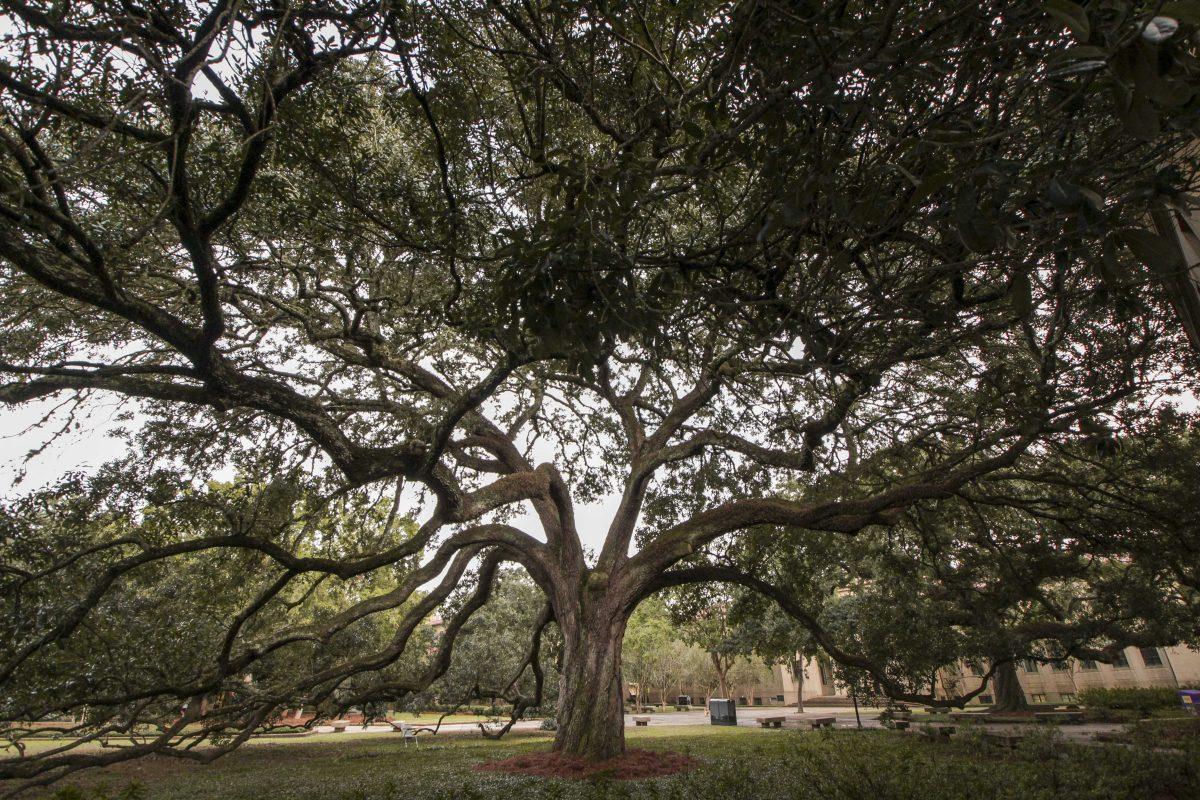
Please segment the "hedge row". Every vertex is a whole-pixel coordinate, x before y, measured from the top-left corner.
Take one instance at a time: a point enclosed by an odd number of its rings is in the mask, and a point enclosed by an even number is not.
[[[1102,708],[1116,710],[1131,710],[1146,714],[1155,709],[1174,707],[1181,703],[1176,689],[1172,688],[1087,688],[1078,692],[1078,699],[1085,706],[1091,708]]]

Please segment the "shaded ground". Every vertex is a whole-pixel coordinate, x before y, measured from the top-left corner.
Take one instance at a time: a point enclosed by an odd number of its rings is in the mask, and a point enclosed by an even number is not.
[[[727,728],[663,726],[628,731],[631,748],[682,753],[701,762],[696,770],[667,777],[618,783],[595,775],[591,780],[569,781],[477,770],[480,764],[545,752],[551,743],[548,735],[525,733],[498,743],[465,736],[423,738],[419,747],[405,746],[398,736],[349,733],[255,743],[212,764],[201,766],[158,757],[69,780],[63,797],[78,800],[125,797],[153,800],[474,800],[514,797],[525,799],[738,800],[745,797],[778,800],[975,800],[1078,800],[1138,798],[1192,800],[1200,796],[1200,758],[1128,746],[1058,747],[1047,741],[1033,741],[1015,751],[989,747],[984,741],[926,742],[920,737],[879,730],[812,733],[732,727]],[[53,797],[53,791],[22,796]]]

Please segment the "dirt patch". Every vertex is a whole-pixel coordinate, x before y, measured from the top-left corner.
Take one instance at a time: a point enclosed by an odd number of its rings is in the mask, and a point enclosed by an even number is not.
[[[622,755],[603,761],[597,762],[550,752],[532,753],[499,761],[487,762],[476,766],[475,770],[578,780],[605,778],[619,780],[634,780],[671,775],[695,769],[701,761],[678,752],[660,752],[636,749],[631,749]]]

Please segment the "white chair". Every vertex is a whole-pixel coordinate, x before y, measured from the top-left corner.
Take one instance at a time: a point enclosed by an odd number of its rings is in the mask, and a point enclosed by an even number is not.
[[[419,748],[419,743],[416,730],[406,722],[402,721],[388,721],[394,731],[402,734],[405,747],[411,742]]]

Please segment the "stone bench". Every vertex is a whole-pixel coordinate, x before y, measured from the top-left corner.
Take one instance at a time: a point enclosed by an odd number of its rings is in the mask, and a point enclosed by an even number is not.
[[[648,726],[651,718],[648,716],[635,716],[631,719],[633,719],[635,726],[641,727],[642,726]]]
[[[768,728],[772,727],[777,728],[781,728],[785,720],[785,716],[764,716],[757,719],[758,724],[763,728]]]
[[[791,729],[810,730],[816,730],[820,728],[833,728],[837,718],[832,716],[824,717],[806,717],[798,715],[790,715],[785,718],[784,726]]]
[[[331,722],[333,728],[333,732],[338,733],[345,732],[350,724],[348,720],[335,720]]]

